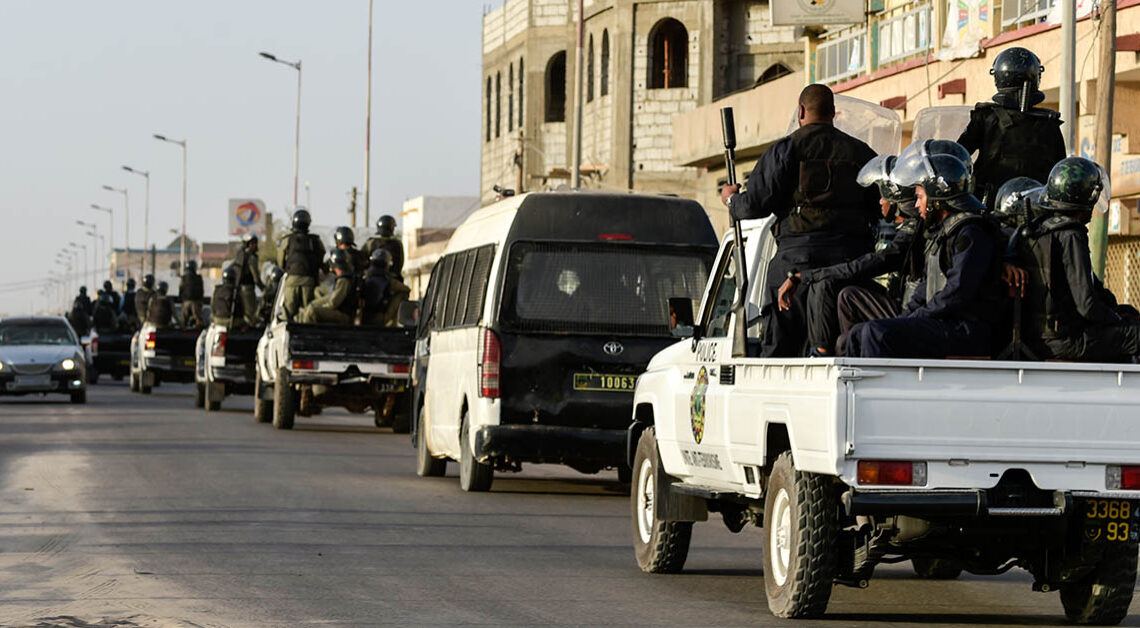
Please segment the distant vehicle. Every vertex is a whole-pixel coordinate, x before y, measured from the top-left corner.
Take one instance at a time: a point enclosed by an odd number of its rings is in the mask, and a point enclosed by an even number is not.
[[[407,433],[409,429],[407,390],[414,342],[411,328],[291,323],[286,322],[283,306],[285,290],[280,290],[277,295],[271,319],[258,343],[255,394],[255,419],[260,422],[272,422],[277,429],[292,429],[296,414],[306,417],[319,414],[324,407],[344,407],[355,414],[372,410],[376,427],[391,426],[396,433]]]
[[[460,462],[460,487],[471,492],[489,490],[495,470],[518,471],[523,463],[562,463],[586,474],[616,467],[621,479],[628,481],[625,446],[635,380],[655,353],[672,343],[668,297],[700,298],[717,246],[716,234],[704,209],[695,202],[674,197],[576,192],[528,194],[511,197],[475,212],[456,230],[434,272],[419,316],[414,423],[418,475],[443,476],[448,458]]]
[[[240,328],[228,327],[212,322],[198,337],[196,348],[196,406],[211,411],[217,411],[226,396],[237,394],[249,395],[254,393],[256,376],[256,355],[258,342],[264,331],[264,327]]]
[[[60,393],[69,395],[72,403],[86,404],[86,366],[84,350],[71,325],[62,317],[35,316],[6,318],[0,319],[0,395],[16,395]]]
[[[202,328],[191,328],[187,329],[171,328],[160,330],[150,323],[144,323],[140,330],[132,337],[130,348],[131,361],[130,370],[130,391],[151,394],[153,387],[164,382],[191,383],[195,381],[196,358],[195,349]],[[175,303],[174,319],[179,319],[180,304],[175,297],[170,297]]]
[[[97,383],[99,377],[106,374],[116,381],[120,381],[130,373],[130,346],[132,334],[129,330],[116,330],[102,333],[92,332],[90,341],[88,346],[91,359],[91,366],[88,373],[88,383]]]

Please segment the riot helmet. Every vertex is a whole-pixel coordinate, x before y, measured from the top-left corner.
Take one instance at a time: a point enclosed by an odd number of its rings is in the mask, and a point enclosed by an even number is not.
[[[87,292],[87,287],[82,285],[79,289],[79,294],[82,296],[86,296]]]
[[[311,214],[304,208],[298,209],[293,213],[291,224],[293,229],[300,232],[307,233],[311,224]]]
[[[1068,157],[1057,163],[1050,172],[1046,185],[1045,193],[1039,203],[1040,209],[1044,211],[1063,213],[1078,213],[1091,211],[1100,197],[1104,184],[1100,167],[1092,161],[1081,157]]]
[[[345,226],[341,226],[336,229],[334,233],[334,241],[337,246],[343,245],[352,246],[354,245],[354,234],[352,228]]]
[[[222,279],[224,283],[231,284],[236,283],[238,276],[237,268],[233,264],[229,264],[222,270]]]
[[[168,291],[169,287],[166,281],[159,282],[157,290],[160,295],[166,295]]]
[[[243,248],[250,250],[257,247],[259,242],[258,238],[255,234],[251,233],[247,233],[243,235],[241,240]]]
[[[351,269],[351,266],[348,253],[342,249],[334,249],[330,255],[330,261],[333,268],[341,270],[345,274],[349,273]]]
[[[134,279],[135,278],[128,278],[126,285],[127,286],[127,290],[134,290],[136,287],[136,283]]]
[[[1028,216],[1027,203],[1033,202],[1038,195],[1033,192],[1044,190],[1041,183],[1029,177],[1020,176],[1009,180],[1000,187],[995,196],[994,211],[999,221],[1006,225],[1015,227],[1024,224]]]
[[[153,274],[146,274],[143,279],[143,287],[147,289],[153,289],[155,284],[155,278]]]
[[[1040,78],[1044,68],[1039,58],[1032,52],[1022,47],[1012,47],[998,54],[990,71],[998,91],[994,98],[995,102],[1004,107],[1025,110],[1043,101],[1045,96],[1039,91]]]
[[[929,168],[928,158],[938,155],[950,156],[960,162],[969,176],[972,184],[973,174],[973,165],[968,151],[958,143],[952,141],[927,139],[913,142],[901,152],[890,171],[890,180],[896,185],[903,187],[914,187],[920,181],[933,175]]]
[[[390,215],[382,215],[377,221],[376,226],[377,230],[377,234],[383,237],[393,237],[396,226],[396,219]]]
[[[113,291],[113,285],[111,281],[107,280],[106,279],[103,283],[103,290],[109,293]]]
[[[391,253],[385,249],[376,249],[371,253],[370,260],[370,264],[373,268],[377,268],[384,271],[390,270],[393,261]]]
[[[188,260],[185,264],[185,272],[193,273],[197,271],[197,262],[194,260]]]
[[[929,202],[956,211],[974,212],[979,213],[984,210],[984,206],[971,193],[973,182],[972,174],[965,164],[956,156],[949,154],[923,155],[903,172],[900,164],[892,172],[892,180],[901,185],[911,185],[922,188]]]

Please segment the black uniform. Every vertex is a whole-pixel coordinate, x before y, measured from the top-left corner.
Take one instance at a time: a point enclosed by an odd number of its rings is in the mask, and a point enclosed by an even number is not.
[[[114,306],[114,300],[108,295],[97,302],[94,308],[93,321],[95,329],[101,334],[107,334],[112,333],[116,330],[118,323],[118,315]]]
[[[789,136],[778,141],[761,157],[749,178],[746,190],[732,198],[730,209],[735,219],[753,219],[776,215],[774,230],[778,249],[768,268],[764,334],[761,353],[763,357],[797,357],[805,355],[807,291],[796,291],[791,310],[781,311],[776,306],[778,291],[789,271],[803,271],[837,264],[863,255],[873,249],[872,226],[879,217],[878,189],[861,187],[855,179],[863,165],[875,156],[875,152],[863,142],[846,134],[827,123],[811,123],[803,126]]]
[[[1000,271],[1003,250],[997,225],[987,216],[964,212],[951,214],[927,243],[925,254],[925,277],[918,283],[913,297],[900,317],[861,323],[852,328],[846,349],[850,357],[944,358],[950,355],[992,355],[995,325],[1001,320],[1003,305],[1000,282]]]
[[[158,329],[164,329],[169,328],[173,320],[173,306],[169,297],[161,292],[155,292],[149,301],[147,316],[147,322],[152,324]]]
[[[975,189],[988,208],[992,210],[997,189],[1010,179],[1021,176],[1044,181],[1055,164],[1066,157],[1064,139],[1060,129],[1061,121],[1058,113],[1050,110],[1034,108],[1022,113],[1013,102],[1005,106],[992,102],[977,103],[971,114],[970,122],[957,141],[971,153],[979,151],[974,167]],[[1007,94],[997,94],[996,98],[1003,101]]]
[[[392,255],[392,261],[390,271],[398,280],[403,281],[402,269],[404,264],[404,251],[402,243],[400,239],[393,237],[387,237],[379,235],[374,235],[367,240],[362,251],[366,254],[365,260],[370,257],[373,251],[381,249],[386,250]]]
[[[121,311],[127,319],[128,323],[132,325],[138,321],[135,297],[136,291],[132,289],[127,289],[122,296],[122,300]]]
[[[405,285],[390,272],[372,267],[366,276],[362,287],[363,299],[362,320],[364,324],[382,326],[390,326],[396,323],[399,304],[405,300],[410,292],[409,288]]]

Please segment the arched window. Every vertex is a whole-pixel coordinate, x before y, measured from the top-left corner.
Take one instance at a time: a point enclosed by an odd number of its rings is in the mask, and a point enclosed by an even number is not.
[[[587,55],[586,82],[586,101],[591,103],[594,99],[595,89],[594,79],[595,59],[594,40],[592,33],[589,38]]]
[[[600,90],[600,95],[604,97],[609,93],[610,48],[608,29],[603,31],[602,38],[601,51]]]
[[[509,67],[508,84],[508,131],[513,131],[514,127],[514,67],[512,63]]]
[[[545,122],[565,122],[566,88],[566,51],[560,51],[552,56],[548,62],[546,69],[545,84]]]
[[[524,101],[524,65],[523,60],[520,56],[518,76],[518,125],[520,129],[523,127],[524,121],[524,109],[523,105]]]
[[[492,137],[492,80],[490,76],[488,76],[486,82],[486,141],[489,142]]]
[[[495,137],[497,138],[501,136],[501,123],[502,119],[501,112],[501,72],[497,72],[495,79]]]
[[[776,63],[765,70],[757,80],[756,83],[757,85],[765,83],[793,73],[792,70],[782,63]]]
[[[665,18],[657,23],[649,33],[649,70],[648,85],[649,89],[667,89],[687,86],[688,42],[687,30],[680,22],[672,18]]]

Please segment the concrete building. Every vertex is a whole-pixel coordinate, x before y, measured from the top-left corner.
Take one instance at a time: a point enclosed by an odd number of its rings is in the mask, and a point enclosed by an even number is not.
[[[582,150],[583,187],[695,196],[699,169],[675,163],[672,124],[673,116],[710,103],[726,95],[804,69],[804,47],[796,28],[770,26],[766,0],[675,0],[671,1],[585,0],[584,7],[582,94],[583,109]],[[577,4],[576,0],[511,0],[483,17],[482,147],[481,201],[487,204],[495,199],[494,185],[526,192],[569,184],[576,102]]]
[[[432,268],[442,255],[450,236],[469,214],[480,206],[480,198],[461,196],[421,196],[405,201],[401,211],[401,236],[405,253],[405,262],[403,270],[404,280],[412,291],[411,299],[419,299],[426,290]]]

